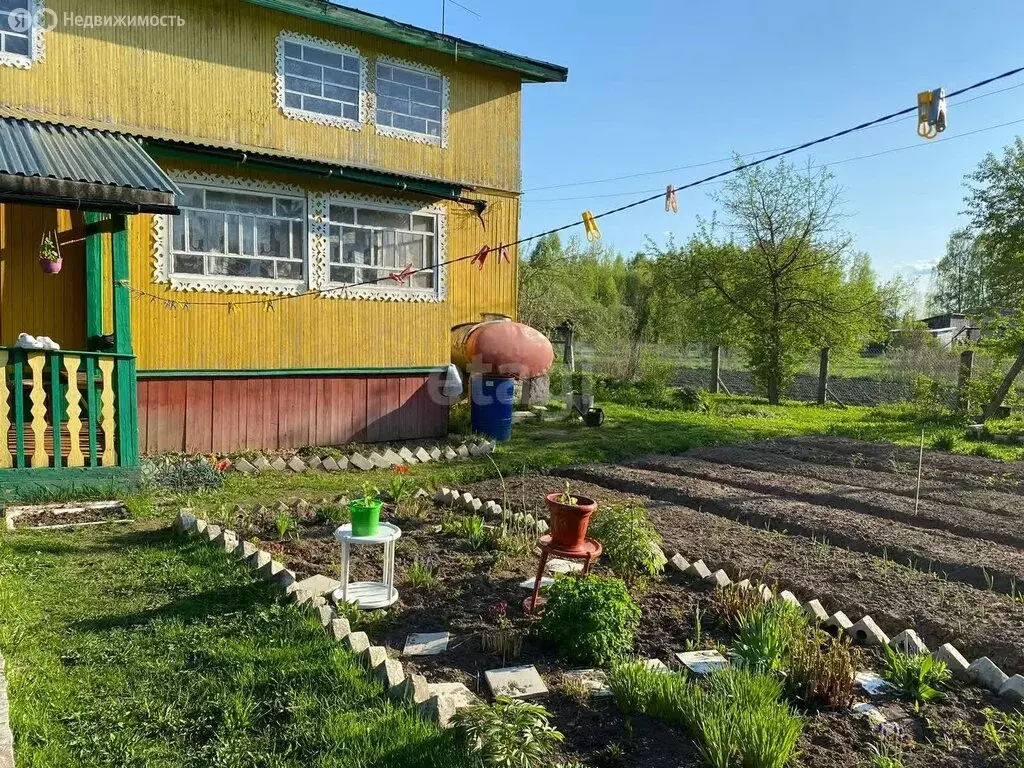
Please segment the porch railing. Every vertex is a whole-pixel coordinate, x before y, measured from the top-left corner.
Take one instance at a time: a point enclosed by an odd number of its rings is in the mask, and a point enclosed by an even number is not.
[[[122,406],[117,379],[122,370],[134,370],[134,356],[125,354],[72,351],[30,350],[0,346],[0,469],[80,467],[112,467],[121,465],[118,449],[118,413]]]

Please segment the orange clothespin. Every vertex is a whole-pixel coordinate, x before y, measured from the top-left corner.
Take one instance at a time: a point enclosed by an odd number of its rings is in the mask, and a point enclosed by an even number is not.
[[[406,282],[415,271],[412,265],[409,264],[400,272],[390,274],[390,278],[395,281],[399,285],[405,285]]]
[[[678,213],[678,204],[675,186],[670,184],[666,187],[665,212]]]
[[[583,211],[582,218],[586,234],[588,241],[593,241],[601,238],[601,233],[593,214],[589,211]]]
[[[498,249],[498,255],[497,260],[500,262],[510,263],[509,246],[501,242]]]
[[[483,246],[481,250],[476,254],[475,254],[471,260],[471,264],[478,264],[478,270],[482,270],[485,264],[487,257],[490,252],[489,246]]]

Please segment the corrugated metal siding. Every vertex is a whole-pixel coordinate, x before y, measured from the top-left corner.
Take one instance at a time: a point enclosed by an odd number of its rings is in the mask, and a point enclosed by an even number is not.
[[[495,264],[492,256],[482,271],[467,261],[448,267],[448,298],[443,304],[318,298],[311,296],[276,301],[273,312],[260,305],[238,306],[230,315],[224,307],[201,307],[193,303],[188,310],[173,310],[142,297],[133,300],[133,332],[139,370],[218,369],[238,370],[261,369],[356,368],[436,366],[448,363],[450,355],[449,329],[456,324],[478,319],[481,312],[515,313],[516,253],[512,248],[510,264]],[[484,195],[490,204],[485,215],[486,231],[471,208],[449,203],[447,259],[474,253],[484,245],[516,240],[519,206],[516,196]],[[152,216],[130,217],[131,284],[163,298],[193,302],[229,300],[226,294],[174,292],[154,282]],[[342,186],[264,174],[238,173],[249,177],[288,181],[321,190],[354,191]],[[207,171],[222,174],[223,170],[211,166]],[[191,170],[204,170],[201,166],[189,165]]]
[[[8,118],[0,120],[0,173],[15,175],[94,183],[178,194],[178,189],[134,139],[113,133],[55,125],[33,121]]]
[[[46,32],[46,59],[27,70],[0,66],[1,114],[44,118],[65,123],[119,129],[127,133],[186,141],[202,140],[247,149],[275,150],[297,156],[473,184],[500,190],[517,191],[520,185],[520,81],[516,74],[370,36],[241,3],[233,3],[229,14],[221,4],[201,0],[183,0],[164,10],[184,17],[185,27],[80,27],[60,25]],[[275,40],[282,29],[353,45],[369,58],[387,54],[439,68],[450,78],[450,140],[448,150],[376,134],[372,124],[354,131],[286,118],[275,105]],[[153,14],[153,5],[142,0],[91,0],[87,12],[91,15]],[[83,15],[81,4],[70,0],[51,0],[46,4],[61,18],[65,12]]]

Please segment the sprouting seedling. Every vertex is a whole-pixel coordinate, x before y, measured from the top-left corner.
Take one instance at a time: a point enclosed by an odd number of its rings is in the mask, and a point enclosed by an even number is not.
[[[564,489],[559,498],[560,503],[568,505],[574,505],[578,504],[578,498],[572,495],[569,480],[565,481]]]
[[[375,486],[368,482],[363,484],[363,496],[361,500],[364,504],[368,505],[378,500],[379,496],[379,489]]]

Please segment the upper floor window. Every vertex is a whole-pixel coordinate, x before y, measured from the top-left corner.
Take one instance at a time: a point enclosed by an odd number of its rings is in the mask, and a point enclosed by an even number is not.
[[[440,213],[432,208],[421,209],[409,206],[376,204],[336,197],[330,200],[328,211],[328,275],[330,284],[352,286],[362,293],[370,294],[411,292],[434,298],[439,288],[443,225]]]
[[[437,70],[381,56],[375,66],[376,127],[379,133],[443,146],[447,145],[447,125],[448,113],[447,96],[448,86],[447,79]]]
[[[43,29],[41,25],[43,8],[39,0],[0,0],[0,65],[28,68],[34,62],[42,58],[43,50]]]
[[[279,106],[290,117],[359,130],[365,118],[363,93],[365,78],[365,64],[358,51],[351,47],[292,33],[283,33],[278,37],[277,60],[277,85]]]
[[[167,271],[169,278],[183,278],[225,288],[255,286],[281,282],[296,284],[306,279],[306,197],[266,191],[185,183],[178,183],[184,195],[179,201],[181,215],[168,218],[170,250]]]

